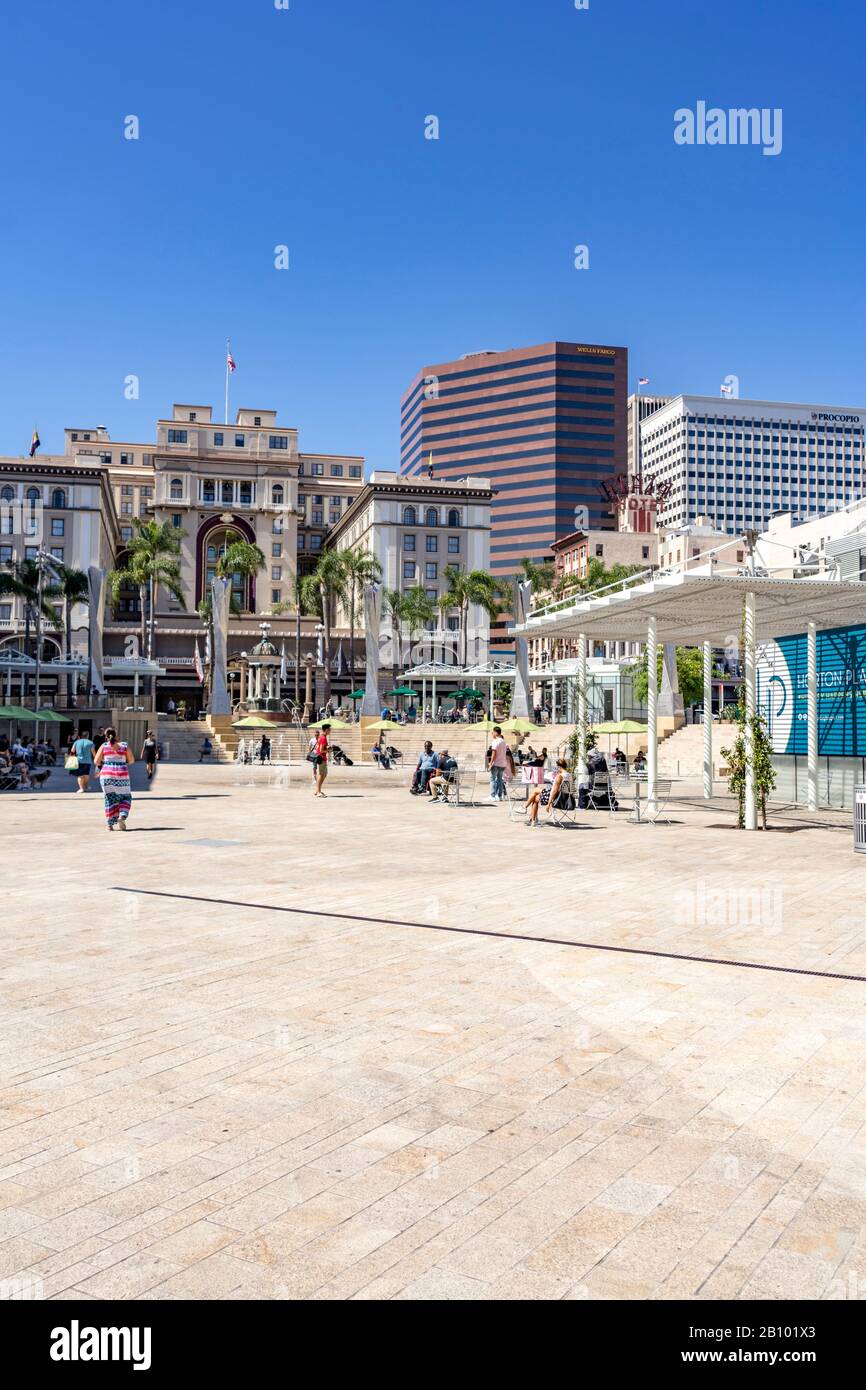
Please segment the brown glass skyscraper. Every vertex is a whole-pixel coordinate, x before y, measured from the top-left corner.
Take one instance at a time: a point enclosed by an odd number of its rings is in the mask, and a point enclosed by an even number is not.
[[[444,480],[474,475],[490,478],[496,490],[492,508],[491,571],[503,579],[515,573],[522,558],[549,559],[551,542],[576,530],[576,507],[587,508],[589,528],[608,528],[614,524],[597,484],[626,469],[627,348],[551,341],[538,346],[469,355],[456,361],[423,367],[405,393],[401,409],[401,473],[412,475],[427,472],[431,456],[436,477]]]

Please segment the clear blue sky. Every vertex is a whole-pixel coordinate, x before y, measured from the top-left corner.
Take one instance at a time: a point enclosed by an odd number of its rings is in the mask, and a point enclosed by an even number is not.
[[[371,466],[397,466],[400,395],[420,365],[481,348],[507,348],[556,338],[627,344],[632,376],[649,375],[652,390],[717,393],[721,379],[735,372],[745,396],[864,405],[864,116],[862,78],[866,12],[861,0],[727,0],[723,5],[594,0],[581,12],[569,0],[291,0],[288,12],[265,0],[150,0],[147,4],[46,2],[5,8],[0,96],[3,113],[0,287],[0,453],[24,453],[35,421],[46,452],[61,451],[63,425],[107,425],[114,439],[147,439],[174,399],[222,406],[226,336],[237,360],[233,405],[276,407],[309,451],[363,452]],[[783,151],[774,159],[755,148],[677,147],[673,111],[701,100],[717,106],[783,107]],[[141,376],[141,400],[125,401],[122,380],[130,372]],[[590,245],[590,271],[572,268],[576,243]],[[272,268],[277,243],[289,244],[291,269]],[[124,116],[140,117],[140,140],[123,139]],[[442,123],[438,143],[422,136],[429,113]]]

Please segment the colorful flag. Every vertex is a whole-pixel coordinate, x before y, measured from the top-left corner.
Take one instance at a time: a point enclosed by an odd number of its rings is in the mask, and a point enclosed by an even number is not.
[[[645,386],[649,384],[649,378],[645,377],[640,377],[638,383],[639,386]]]
[[[281,647],[280,678],[281,683],[287,683],[288,679],[288,672],[287,657],[284,638]]]
[[[431,451],[429,455],[428,464],[428,477],[432,479],[434,475],[434,461],[433,452]]]
[[[721,394],[727,396],[731,396],[733,393],[733,386],[728,384],[722,384],[720,387]]]
[[[32,458],[35,454],[41,445],[41,441],[39,437],[37,428],[34,427],[31,443],[29,451],[29,456]]]
[[[199,646],[198,639],[196,638],[194,657],[194,666],[197,679],[201,685],[204,681],[204,674]]]
[[[230,373],[234,373],[236,370],[236,364],[231,353],[230,348],[227,343],[227,368]]]

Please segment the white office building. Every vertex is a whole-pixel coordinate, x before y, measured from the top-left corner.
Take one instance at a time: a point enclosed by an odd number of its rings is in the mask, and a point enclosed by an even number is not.
[[[659,509],[659,523],[668,529],[688,526],[705,517],[720,531],[738,534],[749,528],[764,530],[775,512],[790,512],[798,520],[841,507],[863,495],[865,408],[800,404],[680,395],[647,416],[641,425],[643,475],[655,486],[669,482],[672,488]]]

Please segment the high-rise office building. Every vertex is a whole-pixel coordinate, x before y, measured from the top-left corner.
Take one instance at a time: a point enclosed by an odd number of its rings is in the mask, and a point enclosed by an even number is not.
[[[641,424],[641,448],[644,480],[651,486],[671,485],[659,509],[659,523],[668,529],[694,524],[700,516],[709,518],[719,531],[736,534],[748,529],[764,530],[774,512],[785,511],[800,519],[836,509],[861,496],[864,489],[864,433],[866,410],[858,408],[679,395],[649,415]]]
[[[469,475],[489,477],[495,489],[490,567],[494,573],[512,573],[521,557],[547,558],[551,541],[576,529],[576,507],[586,507],[588,516],[577,515],[577,524],[613,525],[597,484],[625,468],[626,452],[627,348],[551,342],[534,347],[472,354],[455,361],[423,367],[404,395],[401,414],[401,472],[409,476],[427,471],[432,456],[435,477],[446,479]]]
[[[639,460],[637,448],[638,434],[638,425],[656,410],[669,403],[672,398],[667,396],[634,393],[628,396],[627,409],[627,472],[630,478],[638,472]]]

